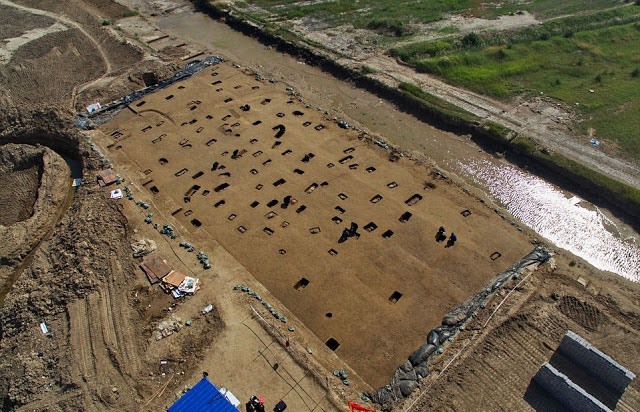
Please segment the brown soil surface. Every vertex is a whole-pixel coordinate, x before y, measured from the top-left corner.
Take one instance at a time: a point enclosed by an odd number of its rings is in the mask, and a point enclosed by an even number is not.
[[[0,313],[0,409],[10,411],[104,411],[164,410],[206,371],[217,386],[226,386],[244,402],[253,394],[264,395],[269,409],[282,398],[292,411],[338,411],[379,382],[425,338],[425,332],[450,308],[484,285],[487,279],[530,250],[529,238],[505,224],[489,208],[451,182],[431,177],[432,167],[414,162],[425,154],[389,160],[389,153],[337,125],[284,93],[285,85],[258,81],[225,63],[216,78],[209,72],[145,98],[146,104],[124,112],[105,129],[122,120],[134,136],[118,141],[99,131],[79,134],[66,110],[109,101],[142,86],[141,74],[150,70],[165,78],[185,62],[181,58],[205,47],[176,35],[157,43],[159,48],[170,47],[175,60],[153,50],[130,31],[101,26],[101,19],[119,17],[121,6],[110,1],[0,0],[0,7],[15,9],[2,28],[2,39],[57,22],[70,28],[22,45],[8,64],[0,67],[0,143],[44,144],[43,169],[31,217],[9,226],[15,238],[0,232],[4,247],[17,246],[16,251],[0,250],[0,278],[4,299]],[[566,325],[637,373],[639,286],[593,269],[569,254],[559,254],[557,272],[534,274],[513,293],[484,329],[464,332],[431,367],[436,372],[423,381],[416,405],[423,409],[473,410],[529,407],[520,400],[539,362],[546,360]],[[387,103],[343,83],[312,80],[318,73],[294,62],[300,69],[290,80],[306,83],[309,98],[318,98],[337,115],[347,112],[361,113],[382,131],[397,129],[397,120],[406,123],[412,135],[439,139],[449,135],[430,127],[422,129],[402,113],[395,113]],[[131,254],[130,244],[137,239],[154,239],[158,253],[172,268],[201,279],[202,289],[194,296],[176,301],[148,282]],[[109,200],[109,191],[124,185],[99,188],[95,179],[99,170],[112,165],[139,200],[148,200],[152,207],[145,211],[129,200]],[[59,154],[83,161],[83,184],[75,193],[69,190],[68,170]],[[130,0],[145,13],[166,13],[189,2]],[[272,317],[257,300],[232,288],[246,283],[288,319],[286,324]],[[289,194],[299,201],[268,220],[266,202]],[[434,242],[433,235],[440,224],[457,233],[460,241],[451,249]],[[213,268],[205,271],[192,254],[177,245],[187,240],[208,254]],[[154,338],[159,323],[179,317],[182,329],[163,339]],[[143,221],[150,211],[156,224],[173,223],[179,238],[171,240]],[[342,228],[353,220],[360,224],[361,237],[337,244]],[[494,376],[499,393],[479,371],[490,361],[501,374]],[[537,350],[513,352],[514,338],[530,340]],[[620,402],[637,408],[637,381]],[[248,61],[258,68],[263,46],[254,44]],[[345,386],[330,372],[343,368],[349,372],[350,386]],[[149,143],[163,133],[167,129],[162,156]],[[341,342],[335,353],[324,345],[329,336]],[[184,204],[185,192],[196,183],[202,187]],[[288,130],[277,140],[272,126],[283,123]],[[410,207],[403,202],[416,192],[424,198]],[[213,79],[222,79],[224,92],[211,92]],[[354,148],[352,161],[339,164],[349,146]],[[229,159],[235,148],[248,150],[240,159]],[[275,58],[271,63],[285,77],[284,63]],[[498,249],[504,256],[492,263],[487,255]],[[308,287],[293,289],[302,276],[310,280]],[[371,234],[362,227],[371,220],[379,226]],[[395,290],[404,294],[395,304],[387,300]],[[211,164],[216,160],[227,168],[212,173]],[[4,181],[34,180],[30,171],[29,178],[10,176]],[[442,151],[427,154],[444,158],[448,149],[441,143]],[[171,92],[178,104],[166,104],[164,97]],[[213,189],[225,181],[232,185],[217,193]],[[200,310],[211,303],[215,310],[204,316]],[[398,219],[407,210],[413,214],[406,223]],[[328,182],[307,195],[307,186]],[[184,176],[172,176],[183,166],[190,170]],[[34,191],[27,190],[23,201],[30,204]],[[388,228],[395,233],[387,240],[380,235]],[[394,190],[385,186],[391,178],[399,184]],[[316,154],[309,162],[301,162],[303,154]],[[248,113],[238,109],[244,102],[252,106]],[[459,214],[463,208],[473,211],[467,219]],[[473,338],[467,349],[454,359],[460,348]],[[384,198],[377,204],[369,202],[377,193]],[[417,136],[412,149],[425,148]],[[50,331],[45,336],[39,326],[43,321]],[[339,226],[331,221],[334,215],[344,220]],[[486,307],[497,306],[505,292]],[[294,211],[303,203],[308,208],[299,214]],[[178,146],[185,137],[192,148]],[[240,125],[223,119],[229,113]],[[213,138],[219,140],[211,147],[203,144]],[[218,95],[235,98],[224,104]],[[200,100],[193,112],[187,103]],[[178,126],[196,117],[197,124]],[[11,196],[0,186],[2,200]],[[239,224],[249,229],[243,234],[237,231]],[[490,311],[477,318],[483,324]],[[143,22],[148,15],[129,19]],[[287,183],[273,185],[281,176]],[[100,151],[113,163],[103,162]],[[321,122],[325,130],[312,129]],[[266,96],[273,102],[260,105]]]
[[[0,195],[0,206],[3,210],[3,214],[0,218],[0,225],[10,225],[29,218],[33,212],[33,206],[36,200],[40,178],[41,168],[38,164],[18,170],[0,172],[0,179],[5,187]]]
[[[478,316],[447,350],[446,354],[433,365],[438,374],[437,378],[421,382],[420,398],[407,401],[402,410],[413,404],[411,411],[446,410],[528,410],[542,404],[542,410],[548,410],[553,404],[531,379],[543,363],[550,361],[560,341],[567,330],[573,331],[632,371],[640,371],[640,317],[637,285],[620,289],[614,288],[592,277],[594,273],[588,270],[580,269],[582,279],[588,283],[586,288],[574,279],[571,268],[562,263],[556,272],[546,270],[538,272],[517,288],[492,319],[488,319],[508,291],[501,292],[490,301],[485,311]],[[634,411],[640,406],[640,384],[636,378],[614,408],[620,411]],[[458,355],[458,360],[448,365],[454,355]]]
[[[37,15],[19,10],[13,7],[2,5],[0,5],[0,38],[4,39],[8,39],[20,36],[25,32],[32,29],[49,26],[56,21],[45,16]],[[20,24],[14,24],[20,20]]]
[[[448,310],[467,299],[496,273],[505,269],[531,249],[530,241],[487,207],[457,187],[430,175],[434,171],[409,160],[390,158],[389,153],[358,138],[357,132],[343,132],[335,123],[286,94],[283,86],[255,80],[253,73],[245,73],[223,63],[139,101],[101,128],[108,135],[120,134],[109,147],[120,162],[126,162],[144,173],[139,183],[154,196],[154,203],[193,231],[206,230],[324,341],[334,338],[340,345],[336,352],[373,386],[383,386],[402,359],[421,343],[428,328],[435,327]],[[460,241],[451,249],[433,239],[440,225],[456,233]],[[353,222],[359,224],[361,238],[339,243],[341,232]],[[291,195],[297,202],[284,209],[283,198]],[[495,262],[488,257],[497,250],[503,255]],[[395,291],[402,296],[397,303],[390,303]],[[473,213],[465,218],[460,213],[467,208]],[[274,129],[286,127],[281,137]],[[311,282],[307,285],[298,284],[302,278]]]

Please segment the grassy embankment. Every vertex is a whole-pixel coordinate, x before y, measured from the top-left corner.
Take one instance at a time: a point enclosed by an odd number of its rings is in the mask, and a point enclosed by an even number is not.
[[[282,20],[288,20],[305,17],[313,17],[330,25],[350,23],[357,28],[368,28],[398,36],[405,36],[414,33],[411,24],[435,22],[441,20],[447,15],[463,13],[467,16],[490,18],[525,10],[535,14],[541,18],[546,18],[579,12],[592,11],[615,6],[621,4],[621,0],[591,0],[585,4],[584,0],[533,0],[524,4],[520,1],[510,0],[488,6],[485,0],[440,0],[436,1],[394,0],[339,0],[300,4],[300,0],[249,0],[234,4],[235,9],[249,9],[249,6],[257,6]]]
[[[581,125],[583,134],[593,127],[597,138],[606,140],[616,145],[625,157],[640,161],[640,39],[640,22],[612,25],[640,19],[640,6],[632,6],[600,14],[551,22],[540,27],[523,30],[509,35],[468,35],[455,39],[415,43],[391,52],[420,71],[437,75],[449,82],[493,97],[507,98],[522,94],[544,94],[572,106],[585,120]],[[579,30],[580,26],[589,30]]]

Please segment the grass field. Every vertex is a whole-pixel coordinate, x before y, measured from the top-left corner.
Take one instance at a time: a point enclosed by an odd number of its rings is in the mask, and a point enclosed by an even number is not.
[[[587,120],[580,125],[586,130],[590,127],[594,128],[598,137],[608,139],[618,144],[621,150],[636,159],[640,158],[640,54],[640,22],[551,37],[547,39],[467,50],[454,50],[443,55],[411,60],[417,70],[435,74],[450,82],[490,96],[503,98],[525,93],[538,94],[543,93],[575,107]],[[444,44],[439,44],[440,49],[446,51]]]
[[[487,18],[495,18],[501,15],[525,10],[535,14],[540,20],[562,15],[598,10],[623,4],[623,0],[592,0],[588,1],[578,0],[532,0],[525,4],[516,0],[508,0],[498,3],[492,3],[481,0],[420,0],[416,1],[398,0],[335,0],[314,2],[290,0],[249,0],[243,4],[260,7],[284,20],[305,17],[313,17],[332,25],[350,23],[357,27],[392,32],[399,36],[410,33],[406,26],[410,23],[426,23],[441,20],[447,15],[458,14]]]

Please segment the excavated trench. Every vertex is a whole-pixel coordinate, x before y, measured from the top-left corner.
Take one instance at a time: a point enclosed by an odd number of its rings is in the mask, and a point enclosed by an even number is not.
[[[82,178],[83,161],[78,137],[71,134],[56,133],[36,127],[23,128],[0,136],[0,179],[3,183],[0,187],[0,235],[4,240],[0,248],[0,306],[4,305],[4,299],[25,268],[28,267],[35,253],[43,242],[50,237],[56,225],[62,218],[71,205],[74,191],[71,183],[73,178]]]

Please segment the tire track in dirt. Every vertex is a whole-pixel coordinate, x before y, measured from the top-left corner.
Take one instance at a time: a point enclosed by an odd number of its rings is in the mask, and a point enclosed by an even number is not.
[[[88,411],[93,411],[90,393],[91,395],[89,384],[96,375],[96,369],[92,352],[91,338],[89,331],[89,324],[87,316],[87,306],[85,300],[77,300],[67,306],[67,310],[69,321],[69,347],[67,351],[67,357],[71,359],[72,371],[72,379],[80,388],[80,392],[82,399],[83,408]]]
[[[137,353],[137,347],[135,344],[135,335],[130,325],[128,308],[126,298],[116,284],[114,276],[109,278],[108,287],[108,292],[105,297],[106,305],[104,314],[109,320],[113,337],[113,343],[115,347],[115,353],[120,357],[119,362],[122,372],[132,377],[141,369],[141,363]],[[111,254],[110,261],[112,275],[116,273],[124,274],[123,268],[115,254]]]

